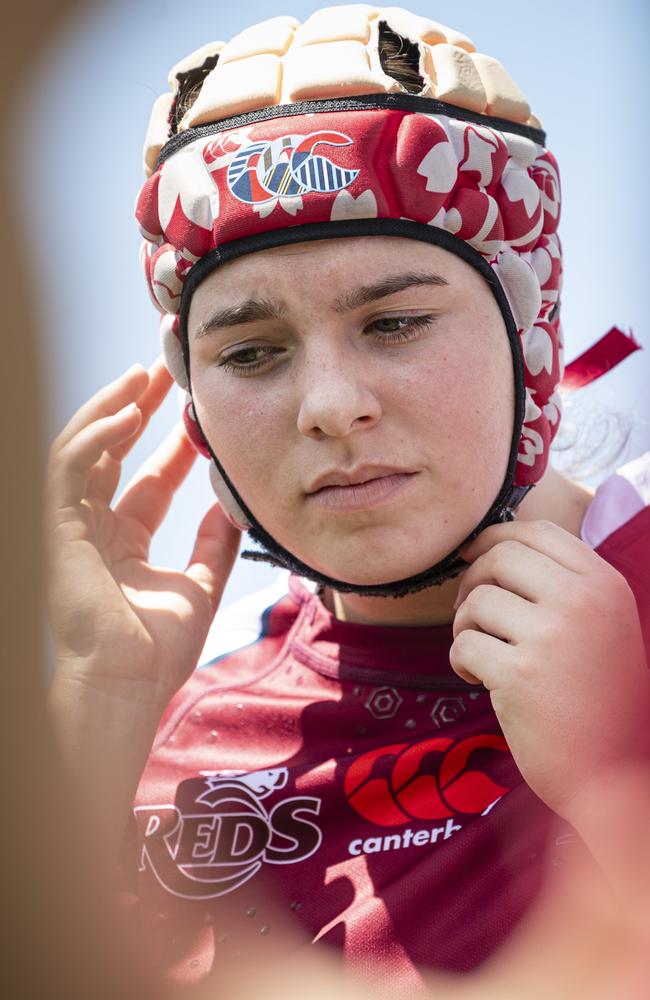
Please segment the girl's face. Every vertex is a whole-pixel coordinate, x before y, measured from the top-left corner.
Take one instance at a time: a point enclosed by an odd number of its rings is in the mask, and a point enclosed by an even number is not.
[[[232,261],[211,273],[194,292],[188,325],[194,405],[204,432],[236,489],[262,526],[284,547],[319,572],[351,583],[372,584],[404,578],[429,568],[462,542],[491,506],[504,480],[513,430],[514,382],[510,346],[500,310],[483,277],[462,259],[436,246],[401,238],[375,236],[311,242],[259,252]]]

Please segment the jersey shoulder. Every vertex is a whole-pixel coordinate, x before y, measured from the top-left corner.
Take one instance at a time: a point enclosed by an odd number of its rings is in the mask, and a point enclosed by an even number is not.
[[[199,669],[222,659],[244,648],[260,641],[268,631],[268,620],[272,609],[288,595],[289,572],[280,571],[276,580],[269,586],[245,596],[232,604],[218,611],[211,626],[199,660]]]
[[[583,539],[593,544],[598,554],[618,570],[626,579],[635,596],[646,647],[650,652],[650,451],[621,468],[600,487],[588,511],[587,539],[583,531]]]
[[[584,517],[581,532],[582,540],[595,549],[600,549],[607,541],[610,547],[617,542],[622,542],[620,531],[628,526],[625,537],[650,535],[650,450],[620,467],[598,487]]]

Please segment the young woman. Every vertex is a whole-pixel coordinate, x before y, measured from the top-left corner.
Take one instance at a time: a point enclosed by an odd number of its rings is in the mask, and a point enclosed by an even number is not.
[[[135,797],[123,863],[142,928],[172,978],[197,982],[215,965],[278,955],[303,940],[330,942],[404,992],[417,990],[422,966],[463,972],[480,964],[507,938],[537,893],[547,864],[577,863],[585,846],[616,887],[631,885],[630,806],[646,786],[649,689],[643,631],[650,611],[649,525],[640,465],[594,495],[548,466],[548,451],[559,422],[561,376],[559,178],[539,123],[502,66],[457,32],[406,11],[355,6],[321,10],[304,24],[278,17],[195,53],[171,70],[172,92],[157,101],[144,154],[150,174],[137,205],[148,285],[162,316],[164,364],[130,370],[76,413],[53,447],[49,480],[52,621],[59,657],[51,708],[103,854],[116,859]],[[149,544],[197,450],[207,453],[219,502],[206,514],[184,574],[149,565]],[[213,619],[244,528],[261,556],[293,571],[287,589]],[[188,392],[184,431],[174,432],[112,507],[122,460],[170,387],[169,371]],[[195,670],[209,633],[207,664]]]

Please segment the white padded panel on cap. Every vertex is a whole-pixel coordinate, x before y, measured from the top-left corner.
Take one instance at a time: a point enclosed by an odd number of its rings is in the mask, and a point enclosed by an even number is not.
[[[161,348],[166,367],[178,385],[183,389],[188,390],[189,386],[180,343],[173,329],[176,317],[167,315],[162,317],[160,327]]]
[[[545,328],[534,325],[522,335],[522,348],[527,369],[536,378],[543,369],[549,374],[553,372],[554,354],[554,347],[551,337]]]
[[[199,96],[194,104],[185,115],[179,127],[179,131],[210,121],[279,103],[282,83],[282,61],[277,55],[263,54],[216,66],[206,78]]]
[[[220,53],[227,43],[221,41],[214,41],[205,44],[188,55],[178,62],[170,69],[168,77],[169,86],[175,91],[178,87],[178,76],[194,69],[200,68],[208,58]]]
[[[355,41],[340,41],[313,45],[292,49],[285,59],[285,76],[284,99],[295,101],[315,98],[342,97],[371,92],[386,92],[386,78],[379,75],[371,69],[365,45]]]
[[[443,26],[436,22],[399,7],[391,7],[380,10],[379,20],[386,22],[393,31],[413,41],[421,40],[430,44],[445,43],[447,39]]]
[[[477,69],[483,85],[487,99],[486,110],[488,114],[514,121],[525,123],[531,114],[529,103],[500,62],[493,57],[480,53],[473,53],[470,57]]]
[[[448,43],[459,47],[468,52],[472,52],[476,51],[476,46],[470,38],[462,33],[454,29],[444,25],[441,25],[446,37]]]
[[[521,136],[514,133],[504,133],[504,138],[509,154],[516,163],[527,170],[535,161],[542,151],[542,147],[537,144],[527,137]]]
[[[297,44],[306,45],[343,40],[356,40],[365,44],[369,40],[370,28],[367,13],[360,7],[351,5],[347,6],[324,8],[312,14],[296,33],[295,40]]]
[[[377,218],[378,211],[376,198],[372,190],[368,189],[355,197],[345,190],[339,191],[333,203],[330,215],[330,221],[337,221],[360,218],[364,219]]]
[[[167,249],[156,253],[152,262],[152,272],[151,276],[152,292],[159,307],[167,313],[177,314],[182,288],[182,282],[177,271],[180,255],[172,249]]]
[[[250,523],[234,498],[214,462],[211,459],[210,463],[209,474],[212,487],[222,507],[231,520],[242,530],[247,530],[251,527]]]
[[[211,229],[214,221],[218,215],[219,197],[218,190],[210,178],[200,157],[200,151],[195,146],[180,150],[175,157],[171,157],[164,163],[161,173],[158,190],[158,208],[161,227],[166,231],[179,204],[186,218],[205,229]],[[191,256],[188,250],[187,255]]]
[[[470,54],[460,47],[449,44],[439,44],[427,47],[425,62],[427,73],[434,84],[436,98],[460,107],[480,113],[484,111],[487,98],[480,77]]]
[[[153,172],[160,150],[169,137],[169,118],[174,98],[172,93],[166,93],[159,96],[154,103],[148,126],[143,149],[143,161],[145,173],[148,177]]]
[[[261,22],[244,30],[234,37],[224,48],[220,55],[220,64],[256,55],[266,53],[281,55],[286,52],[293,38],[294,30],[299,23],[295,18],[287,16],[279,16]]]
[[[542,299],[538,278],[532,266],[515,253],[504,251],[498,255],[497,260],[492,266],[507,296],[518,330],[526,332],[533,325],[540,311]]]
[[[498,60],[476,53],[476,46],[466,35],[439,22],[399,7],[380,8],[365,3],[326,7],[313,13],[302,26],[293,16],[271,17],[238,33],[229,43],[209,42],[175,65],[170,72],[171,89],[178,90],[178,76],[202,66],[207,58],[219,55],[217,66],[205,77],[198,99],[179,124],[178,131],[231,116],[294,101],[378,93],[405,92],[406,88],[384,73],[378,51],[380,22],[421,47],[419,72],[423,80],[422,96],[436,98],[466,109],[542,127],[531,113],[527,102]],[[146,171],[155,163],[162,133],[157,125],[148,148]],[[463,57],[477,55],[473,63]]]

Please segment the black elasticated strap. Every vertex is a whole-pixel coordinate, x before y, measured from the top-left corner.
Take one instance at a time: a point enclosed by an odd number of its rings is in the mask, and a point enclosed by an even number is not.
[[[506,119],[478,113],[461,107],[433,99],[411,94],[383,93],[344,98],[323,99],[276,105],[229,117],[203,125],[195,126],[173,136],[162,147],[156,163],[156,168],[167,159],[184,146],[200,138],[207,138],[225,131],[279,118],[294,117],[314,113],[358,111],[377,109],[402,110],[431,115],[440,115],[489,127],[502,132],[523,136],[544,147],[546,143],[546,134],[544,130]]]

